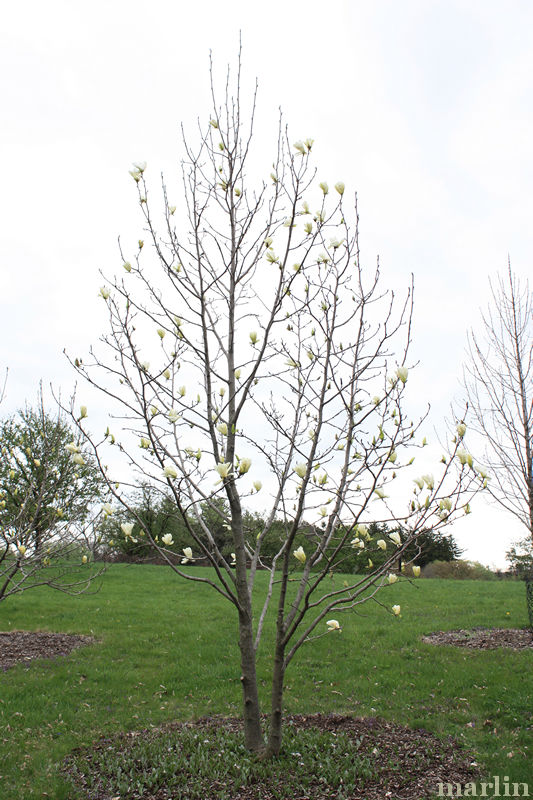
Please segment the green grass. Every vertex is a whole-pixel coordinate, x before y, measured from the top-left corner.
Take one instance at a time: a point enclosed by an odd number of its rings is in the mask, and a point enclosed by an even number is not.
[[[99,593],[74,598],[40,588],[0,604],[0,630],[40,630],[93,634],[99,642],[54,661],[41,660],[0,673],[0,795],[7,800],[34,798],[74,799],[76,795],[59,771],[63,758],[76,747],[90,744],[100,736],[157,725],[170,720],[188,720],[211,714],[239,715],[241,699],[234,609],[209,588],[180,581],[166,567],[116,565],[105,574]],[[473,750],[486,776],[508,776],[510,781],[531,781],[530,761],[533,757],[533,652],[479,651],[422,644],[419,636],[433,631],[477,626],[526,627],[527,621],[523,583],[503,582],[424,580],[388,587],[380,597],[389,605],[401,603],[402,619],[396,619],[374,604],[363,606],[359,614],[336,614],[344,629],[302,647],[288,670],[284,709],[289,713],[338,712],[377,716],[444,735],[451,734]],[[267,711],[271,660],[267,630],[258,665],[261,699]]]

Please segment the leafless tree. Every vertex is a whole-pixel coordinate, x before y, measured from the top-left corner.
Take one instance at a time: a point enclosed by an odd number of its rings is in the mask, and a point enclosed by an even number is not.
[[[341,625],[331,614],[353,610],[395,582],[394,565],[421,531],[441,526],[469,509],[463,492],[479,479],[466,463],[452,466],[454,451],[440,464],[438,477],[427,474],[408,487],[395,489],[423,442],[403,407],[411,332],[412,290],[400,301],[379,287],[379,268],[365,270],[359,256],[357,205],[346,201],[344,184],[317,183],[311,161],[312,139],[292,144],[281,122],[270,180],[251,190],[248,177],[256,98],[247,117],[242,111],[240,60],[233,95],[229,75],[222,107],[213,89],[213,111],[195,150],[184,137],[185,158],[183,165],[184,222],[175,223],[177,201],[163,184],[163,228],[157,227],[143,162],[131,171],[146,229],[133,257],[122,251],[123,278],[110,278],[100,291],[109,311],[110,331],[86,359],[71,359],[79,374],[106,393],[112,408],[121,408],[120,418],[100,441],[88,432],[84,419],[73,412],[80,427],[89,436],[113,494],[133,514],[124,534],[145,536],[182,578],[210,585],[235,607],[238,619],[245,740],[247,748],[274,756],[280,750],[284,676],[299,647],[320,635],[337,636]],[[105,442],[119,448],[129,461],[128,473],[172,493],[177,511],[191,536],[180,566],[170,562],[171,539],[157,541],[128,504],[126,483],[116,484]],[[269,737],[266,746],[262,736],[256,674],[256,654],[271,605],[276,621]],[[230,509],[223,521],[231,535],[232,554],[221,550],[199,509],[207,504],[219,515],[224,495]],[[263,531],[250,538],[243,522],[243,508],[258,492],[269,507]],[[368,552],[368,570],[339,583],[323,580],[341,568],[352,547]],[[364,523],[379,520],[401,524],[404,533],[373,542]],[[262,546],[280,520],[286,532],[274,557],[262,558]],[[252,595],[258,568],[269,571],[266,596]],[[372,568],[372,552],[386,550],[388,557],[379,569]],[[392,616],[401,614],[393,596],[383,606]],[[408,493],[404,512],[398,513],[395,495]],[[211,569],[189,569],[196,559],[209,562]]]
[[[464,370],[466,391],[476,430],[483,436],[484,455],[490,475],[488,491],[499,504],[516,516],[528,531],[528,538],[533,542],[533,295],[527,281],[522,284],[513,272],[509,262],[507,273],[491,284],[492,299],[483,317],[480,333],[471,332],[469,338],[469,357]]]

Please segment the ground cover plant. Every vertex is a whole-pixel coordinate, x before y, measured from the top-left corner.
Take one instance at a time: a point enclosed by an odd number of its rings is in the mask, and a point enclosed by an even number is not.
[[[21,664],[0,674],[0,783],[3,795],[10,800],[33,798],[75,799],[83,797],[61,771],[62,762],[75,748],[88,747],[104,737],[158,727],[172,721],[190,722],[204,716],[239,716],[238,649],[233,635],[236,623],[222,599],[205,587],[176,582],[165,567],[117,564],[109,568],[98,594],[68,599],[43,588],[14,598],[0,609],[0,630],[44,630],[93,636],[96,642],[79,648],[66,657]],[[451,735],[472,751],[483,775],[507,775],[513,782],[530,780],[533,720],[533,652],[503,649],[475,650],[424,644],[420,637],[434,631],[473,628],[490,622],[499,627],[525,627],[527,623],[521,582],[421,580],[415,584],[394,584],[402,606],[402,618],[392,618],[370,602],[361,613],[341,614],[342,633],[326,636],[300,649],[287,674],[285,709],[288,714],[329,713],[379,718],[444,736]],[[267,699],[271,654],[267,646],[258,653],[258,679],[260,699]],[[258,591],[265,590],[266,573],[259,573]],[[266,627],[265,637],[273,637],[272,627]],[[374,759],[371,770],[380,764]]]

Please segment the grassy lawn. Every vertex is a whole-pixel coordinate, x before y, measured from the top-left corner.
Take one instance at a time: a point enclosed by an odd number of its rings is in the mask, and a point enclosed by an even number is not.
[[[241,699],[234,609],[209,588],[181,582],[165,567],[115,565],[108,570],[97,593],[73,598],[45,589],[26,593],[0,605],[0,630],[41,630],[94,635],[99,642],[57,660],[41,660],[0,672],[0,796],[6,800],[45,798],[73,800],[77,795],[59,772],[61,761],[73,748],[89,744],[102,735],[148,727],[170,720],[187,720],[214,714],[239,715]],[[403,616],[398,620],[373,603],[363,607],[360,614],[337,615],[343,628],[303,647],[288,670],[285,709],[292,713],[337,712],[376,716],[458,738],[472,749],[486,776],[508,776],[510,781],[532,782],[533,738],[533,653],[506,650],[480,651],[422,644],[419,636],[434,631],[477,626],[524,627],[528,624],[523,583],[421,580],[414,586],[407,584],[389,586],[381,596],[388,606],[400,602]],[[267,711],[270,665],[268,630],[259,661],[262,700]]]

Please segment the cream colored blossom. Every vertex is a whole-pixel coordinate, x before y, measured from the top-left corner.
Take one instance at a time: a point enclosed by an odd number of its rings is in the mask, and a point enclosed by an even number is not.
[[[215,468],[219,475],[222,480],[228,477],[230,472],[231,466],[231,462],[219,462]]]
[[[463,438],[466,433],[467,428],[463,421],[457,424],[456,429],[457,433],[460,438]]]
[[[301,563],[304,564],[306,561],[306,555],[304,550],[302,546],[299,546],[293,553],[294,557]]]
[[[328,631],[332,631],[336,630],[340,631],[341,627],[339,623],[336,619],[331,619],[326,622],[326,623],[328,630]]]

